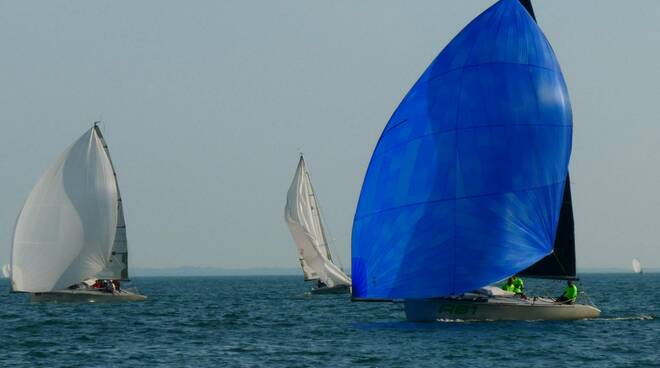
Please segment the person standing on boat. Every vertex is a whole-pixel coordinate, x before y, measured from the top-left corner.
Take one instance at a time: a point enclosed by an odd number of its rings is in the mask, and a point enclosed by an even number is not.
[[[558,298],[557,298],[555,302],[561,304],[572,304],[576,301],[578,293],[578,289],[573,280],[568,280],[567,285],[565,289],[563,294]]]

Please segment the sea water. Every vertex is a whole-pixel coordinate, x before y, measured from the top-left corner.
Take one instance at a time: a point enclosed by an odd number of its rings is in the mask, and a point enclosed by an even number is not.
[[[576,367],[627,367],[660,366],[660,274],[585,274],[578,285],[602,311],[602,318],[582,321],[506,322],[470,322],[450,321],[427,324],[407,323],[400,304],[351,302],[348,295],[308,295],[309,286],[295,276],[137,278],[131,283],[150,298],[145,302],[114,304],[33,304],[25,294],[10,294],[7,280],[0,280],[0,367],[333,367],[488,367],[511,366],[540,367],[571,366]],[[559,295],[564,284],[556,281],[525,280],[528,294]]]

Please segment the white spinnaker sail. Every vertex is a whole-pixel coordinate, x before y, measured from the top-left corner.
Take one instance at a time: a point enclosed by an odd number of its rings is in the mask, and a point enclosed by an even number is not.
[[[639,260],[635,258],[635,259],[632,260],[632,266],[634,273],[640,273],[642,272],[642,268],[641,264]]]
[[[44,292],[61,289],[93,277],[104,269],[109,259],[117,224],[117,203],[118,197],[111,165],[101,141],[93,128],[85,133],[61,154],[57,160],[41,177],[29,195],[18,218],[14,232],[11,261],[12,287],[14,291],[35,292]]]
[[[114,168],[107,144],[98,126],[95,126],[94,128],[104,148],[106,154],[109,160],[113,170],[113,174],[118,198],[117,207],[117,222],[113,246],[111,252],[111,256],[104,270],[97,275],[100,278],[107,279],[128,280],[128,253],[126,229],[123,207],[123,203],[117,179],[116,171]]]
[[[306,280],[319,279],[329,287],[340,285],[351,285],[350,278],[332,262],[325,234],[323,229],[318,206],[305,164],[303,157],[301,155],[297,169],[287,195],[287,202],[285,208],[285,219],[298,249],[302,268]]]

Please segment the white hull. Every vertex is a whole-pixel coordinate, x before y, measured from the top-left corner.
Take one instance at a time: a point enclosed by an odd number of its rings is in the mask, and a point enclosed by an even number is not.
[[[524,300],[517,297],[482,297],[469,299],[465,298],[410,300],[404,301],[405,313],[409,322],[432,322],[438,320],[487,320],[491,321],[506,320],[524,320],[528,321],[545,320],[575,320],[600,317],[601,311],[593,306],[580,304],[555,304],[552,300],[544,298],[531,298]]]
[[[108,303],[119,302],[142,301],[146,300],[148,297],[126,290],[116,291],[112,293],[103,291],[93,290],[59,290],[61,291],[56,291],[40,293],[31,293],[31,302],[58,302],[89,303]]]
[[[349,285],[339,285],[337,286],[331,287],[315,288],[311,290],[312,295],[313,294],[345,294],[350,293],[351,290]]]

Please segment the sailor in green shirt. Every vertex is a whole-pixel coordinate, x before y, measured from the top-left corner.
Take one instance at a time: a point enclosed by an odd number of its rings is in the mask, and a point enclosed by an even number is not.
[[[508,278],[506,282],[502,287],[503,290],[506,291],[512,292],[516,294],[522,294],[522,280],[521,280],[514,276]]]
[[[577,298],[578,292],[577,286],[574,284],[573,280],[568,280],[567,285],[562,296],[556,299],[556,303],[563,304],[574,304]]]
[[[522,279],[516,276],[512,276],[513,281],[513,285],[516,290],[513,292],[516,292],[518,294],[523,294],[524,288],[524,283]]]
[[[513,281],[512,277],[511,277],[507,279],[507,280],[503,285],[501,288],[505,291],[514,292],[515,286],[513,285]]]

